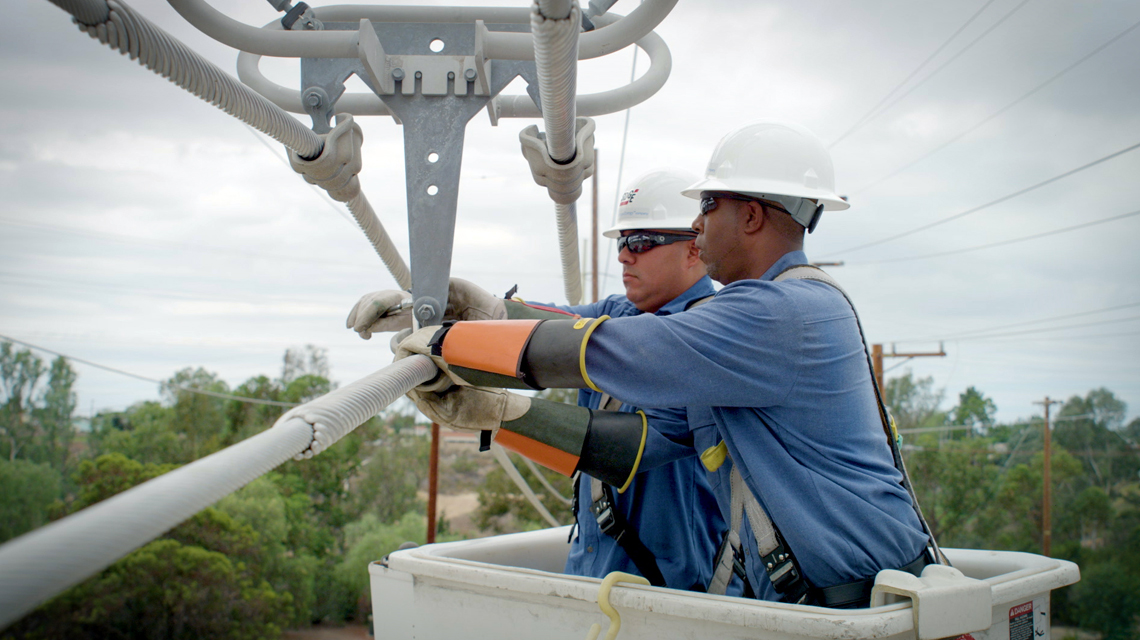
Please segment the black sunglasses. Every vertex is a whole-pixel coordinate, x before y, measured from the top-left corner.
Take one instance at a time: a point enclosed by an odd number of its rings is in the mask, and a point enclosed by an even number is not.
[[[633,253],[639,254],[644,253],[655,247],[694,239],[696,234],[679,234],[656,232],[639,232],[617,238],[618,251],[628,248]]]
[[[780,206],[769,203],[757,198],[727,193],[722,194],[718,194],[701,198],[700,203],[700,214],[706,215],[716,209],[718,205],[717,198],[729,199],[747,202],[759,202],[763,206],[769,207],[785,213],[791,214],[787,210]]]

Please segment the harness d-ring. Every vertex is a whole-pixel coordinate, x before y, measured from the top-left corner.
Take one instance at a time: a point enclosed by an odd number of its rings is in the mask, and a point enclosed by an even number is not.
[[[604,640],[614,640],[620,631],[621,625],[620,613],[609,603],[609,596],[612,586],[619,582],[625,582],[650,586],[649,581],[643,577],[619,571],[615,571],[608,574],[603,580],[598,593],[598,605],[602,612],[610,618],[611,624]],[[600,624],[594,623],[589,630],[586,640],[597,640],[600,630]]]

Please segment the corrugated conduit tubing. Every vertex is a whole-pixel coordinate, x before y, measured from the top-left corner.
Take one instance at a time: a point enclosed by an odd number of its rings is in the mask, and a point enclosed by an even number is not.
[[[578,38],[581,22],[580,7],[570,0],[536,0],[531,10],[531,25],[547,149],[554,162],[567,163],[575,159],[576,71],[578,56]],[[578,304],[583,296],[578,251],[578,236],[575,204],[564,205],[555,203],[555,207],[565,292],[569,304]]]

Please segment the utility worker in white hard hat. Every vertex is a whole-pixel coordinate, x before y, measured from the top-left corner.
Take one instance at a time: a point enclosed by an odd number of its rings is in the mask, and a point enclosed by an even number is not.
[[[578,528],[572,538],[565,569],[566,574],[603,578],[614,570],[641,575],[657,586],[706,591],[712,578],[713,563],[728,522],[722,516],[707,473],[695,455],[690,424],[684,409],[662,409],[642,412],[598,391],[580,390],[578,407],[617,412],[641,435],[643,422],[650,425],[636,475],[592,477],[588,465],[576,476],[573,510]],[[625,317],[646,314],[661,316],[675,315],[713,296],[714,288],[699,257],[691,224],[698,204],[681,195],[681,190],[693,182],[696,176],[676,170],[655,170],[635,180],[621,197],[615,226],[602,234],[617,241],[625,295],[615,294],[595,303],[571,306],[498,299],[467,281],[452,279],[447,319],[479,320],[520,318]],[[363,334],[410,327],[407,310],[385,313],[408,294],[388,290],[365,295],[350,314],[348,325]],[[548,461],[546,447],[531,439],[502,437],[500,444],[541,462]],[[464,428],[449,416],[433,413],[428,416],[452,427]],[[716,431],[710,416],[695,428]]]
[[[717,570],[750,557],[738,548],[754,543],[761,567],[745,567],[750,576],[761,570],[754,588],[759,598],[834,607],[866,607],[876,573],[889,568],[916,573],[940,556],[915,503],[873,374],[853,305],[834,281],[810,265],[802,247],[806,232],[816,228],[824,211],[846,209],[848,204],[835,193],[832,160],[819,140],[802,126],[766,121],[730,133],[716,147],[704,177],[682,193],[700,201],[700,213],[693,224],[698,249],[711,277],[725,285],[710,301],[681,314],[571,320],[472,322],[420,329],[398,345],[397,356],[415,353],[430,355],[443,372],[434,384],[410,393],[422,409],[483,418],[483,428],[497,429],[499,441],[524,433],[600,475],[621,476],[638,466],[641,429],[598,412],[585,419],[549,421],[529,399],[494,387],[509,386],[591,388],[640,407],[687,406],[690,414],[703,407],[711,413],[720,442],[703,449],[700,458],[712,474],[731,470],[729,552],[721,555]]]

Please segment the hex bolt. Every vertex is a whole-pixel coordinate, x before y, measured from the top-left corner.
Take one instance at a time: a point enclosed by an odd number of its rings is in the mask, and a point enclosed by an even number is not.
[[[434,314],[434,310],[430,304],[421,304],[416,310],[416,314],[421,322],[425,322],[431,319]]]
[[[321,105],[321,96],[314,91],[311,91],[306,93],[306,100],[307,104],[311,107],[317,107]]]
[[[400,68],[392,69],[391,75],[394,80],[400,80],[404,79],[405,75],[404,71]]]
[[[470,68],[465,71],[465,78],[470,81],[471,80],[475,80],[477,74],[475,70]]]

